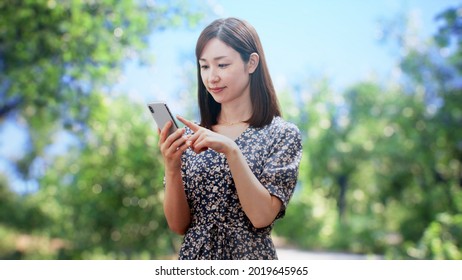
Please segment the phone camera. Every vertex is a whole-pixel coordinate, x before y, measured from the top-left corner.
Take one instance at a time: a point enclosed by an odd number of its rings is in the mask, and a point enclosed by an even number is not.
[[[150,111],[152,112],[150,113],[154,113],[154,111],[152,107],[150,106],[148,106]]]

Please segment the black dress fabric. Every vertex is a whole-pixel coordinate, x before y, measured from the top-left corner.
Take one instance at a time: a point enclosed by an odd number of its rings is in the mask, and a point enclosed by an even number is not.
[[[213,260],[233,259],[237,260],[248,259],[256,260],[263,259],[277,259],[277,255],[270,235],[274,222],[267,227],[258,229],[253,226],[245,214],[240,204],[234,182],[225,156],[210,149],[197,155],[189,148],[182,156],[182,177],[189,206],[191,210],[191,223],[185,235],[179,254],[180,259],[194,260],[199,259]],[[261,128],[248,127],[235,141],[245,158],[250,168],[261,183],[271,194],[279,198],[283,205],[276,219],[283,216],[287,205],[296,185],[299,165],[302,153],[301,136],[298,127],[276,116],[270,124]]]

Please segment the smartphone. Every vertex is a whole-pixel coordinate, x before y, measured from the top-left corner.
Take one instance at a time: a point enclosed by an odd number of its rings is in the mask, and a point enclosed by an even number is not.
[[[162,129],[168,121],[172,121],[172,125],[169,130],[168,135],[172,134],[174,132],[178,129],[178,126],[168,107],[166,103],[160,102],[156,102],[152,103],[148,103],[148,107],[159,129]]]

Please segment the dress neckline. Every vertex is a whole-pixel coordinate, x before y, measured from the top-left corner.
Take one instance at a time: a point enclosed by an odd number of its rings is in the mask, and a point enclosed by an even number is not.
[[[249,125],[250,126],[246,126],[248,127],[240,133],[235,139],[231,139],[236,143],[253,127]]]
[[[251,126],[249,125],[248,125],[235,137],[231,137],[229,136],[219,132],[220,131],[213,130],[214,132],[226,137],[227,137],[233,141],[233,142],[237,142],[237,140],[238,140],[248,131]]]

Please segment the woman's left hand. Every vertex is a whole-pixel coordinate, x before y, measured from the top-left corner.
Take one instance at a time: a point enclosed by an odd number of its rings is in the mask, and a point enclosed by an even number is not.
[[[225,154],[230,151],[235,143],[229,138],[205,128],[198,125],[190,121],[183,118],[184,117],[177,116],[178,120],[180,120],[183,124],[191,129],[194,133],[185,143],[196,153],[201,153],[209,148],[214,150],[217,152]]]

